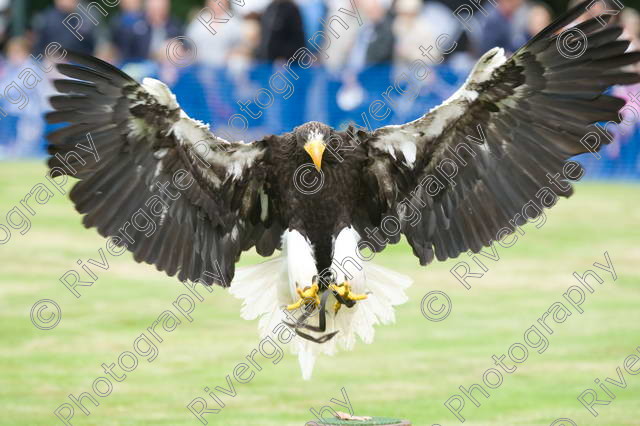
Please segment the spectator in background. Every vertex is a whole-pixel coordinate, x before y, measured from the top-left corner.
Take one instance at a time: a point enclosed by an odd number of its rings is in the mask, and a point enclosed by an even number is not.
[[[120,55],[120,59],[124,62],[133,62],[142,61],[152,58],[159,60],[164,53],[166,46],[166,41],[182,34],[182,28],[179,22],[170,15],[170,5],[169,0],[146,0],[143,13],[140,9],[140,0],[121,0],[121,14],[115,18],[112,28],[112,41]]]
[[[508,53],[512,53],[527,41],[527,23],[528,9],[523,0],[497,0],[497,6],[493,7],[491,4],[487,4],[488,15],[481,21],[481,29],[476,38],[476,52],[478,56],[495,47],[500,47],[505,49]]]
[[[607,0],[602,1],[594,1],[589,4],[589,9],[585,11],[582,15],[577,18],[571,25],[575,25],[603,14],[608,15],[604,12],[608,9],[612,9],[617,10],[621,8],[614,3],[609,6],[611,7],[607,7]],[[580,0],[570,0],[567,9],[571,9],[577,5],[582,1]]]
[[[179,22],[175,18],[170,15],[170,4],[169,0],[146,0],[145,9],[146,21],[148,25],[148,30],[143,38],[147,47],[147,56],[156,59],[165,55],[165,42],[182,34],[182,28]]]
[[[98,27],[92,23],[89,19],[84,19],[80,27],[76,30],[81,36],[83,40],[79,40],[63,23],[66,17],[71,13],[75,12],[79,2],[78,0],[55,0],[54,5],[49,7],[35,17],[33,24],[33,30],[36,36],[34,51],[36,55],[43,53],[46,46],[52,42],[57,42],[66,48],[88,54],[94,54],[98,39],[97,32]],[[94,12],[93,16],[97,19],[102,19],[101,13]],[[67,24],[76,26],[76,22],[72,20]]]
[[[341,32],[340,37],[332,40],[328,53],[329,57],[327,58],[322,55],[320,57],[329,72],[336,77],[341,73],[344,68],[349,56],[352,47],[358,34],[360,28],[355,24],[349,24],[349,30]],[[339,14],[339,9],[343,7],[351,8],[350,4],[344,0],[327,0],[327,11],[324,19]],[[321,29],[328,33],[327,27]]]
[[[395,47],[394,58],[397,63],[407,65],[418,59],[423,60],[424,58],[421,53],[420,46],[435,46],[436,39],[439,34],[431,32],[432,26],[426,16],[422,14],[423,6],[422,0],[398,0],[395,4],[396,18],[393,24],[393,30],[395,41]],[[438,51],[434,48],[432,52],[434,56],[438,56]]]
[[[204,6],[210,10],[203,9],[202,16],[199,11],[193,18],[186,30],[186,36],[190,38],[195,44],[197,48],[197,62],[216,67],[221,67],[226,64],[236,49],[239,48],[242,42],[242,36],[244,25],[244,21],[242,17],[232,12],[232,7],[228,0],[206,0]],[[214,16],[221,21],[215,22],[209,11],[214,11]],[[205,20],[210,22],[206,24],[198,20],[198,16]],[[222,22],[223,19],[231,19],[226,22]]]
[[[393,59],[395,40],[393,30],[394,12],[381,0],[358,0],[357,5],[363,21],[363,26],[359,28],[347,55],[344,71],[341,76],[341,86],[336,95],[337,105],[344,110],[353,110],[362,106],[368,94],[380,93],[380,86],[388,84],[388,70],[377,70],[373,66],[391,63]]]
[[[273,62],[279,60],[288,60],[299,48],[304,47],[306,42],[304,32],[301,14],[295,3],[291,0],[273,0],[267,7],[260,19],[261,28],[260,43],[256,52],[256,59],[268,62]]]
[[[142,9],[142,0],[121,0],[120,5],[120,12],[115,16],[111,22],[111,40],[113,45],[117,47],[119,58],[121,62],[129,62],[138,61],[146,59],[148,52],[148,45],[143,38],[149,32],[149,27],[145,20],[145,16]]]
[[[635,51],[640,50],[640,13],[634,9],[626,8],[621,12],[620,21],[623,28],[623,33],[622,38],[630,40],[631,44],[628,50]],[[640,64],[636,64],[632,66],[635,67],[636,72],[640,72]]]
[[[548,26],[552,21],[552,12],[550,8],[545,4],[541,3],[537,3],[532,5],[529,9],[527,30],[529,39],[531,38]]]
[[[261,15],[265,11],[267,7],[271,2],[273,0],[245,0],[242,8],[242,12],[246,15]]]
[[[616,162],[610,167],[611,171],[624,178],[640,177],[640,126],[634,99],[640,91],[640,84],[624,86],[614,86],[611,93],[627,101],[627,106],[621,110],[622,124],[618,126],[607,126],[608,130],[615,135],[615,141],[604,148],[603,153],[606,158]],[[638,51],[640,47],[640,15],[635,9],[625,8],[619,16],[623,31],[621,38],[631,41],[628,51]],[[627,65],[627,72],[640,72],[640,64]]]
[[[322,29],[322,25],[321,19],[326,16],[327,8],[324,0],[295,0],[295,2],[299,8],[302,17],[304,34],[305,34],[309,37]]]
[[[233,56],[229,63],[229,67],[233,69],[246,69],[253,61],[255,52],[260,44],[261,27],[260,24],[260,16],[256,13],[252,12],[244,16],[241,27],[241,44],[234,49]]]
[[[10,87],[8,96],[0,98],[0,103],[3,113],[0,117],[0,158],[34,156],[41,153],[45,125],[43,117],[44,112],[51,109],[46,98],[53,93],[46,78],[36,82],[30,89],[22,83],[24,76],[19,76],[25,69],[38,70],[37,65],[29,58],[30,48],[28,41],[22,37],[14,37],[8,41],[6,51],[6,59],[0,79],[0,87],[6,88],[4,93]],[[15,101],[13,103],[7,98],[11,98]]]
[[[362,27],[358,33],[348,59],[347,66],[352,72],[356,73],[363,69],[365,66],[392,62],[393,56],[394,39],[393,28],[393,13],[384,6],[381,0],[361,0],[357,3],[364,22]]]
[[[473,3],[478,4],[475,1],[470,3],[466,0],[423,0],[424,5],[422,9],[422,15],[426,17],[430,31],[437,37],[446,33],[448,37],[441,46],[446,50],[456,42],[455,50],[445,55],[443,60],[456,70],[462,73],[465,73],[472,68],[477,59],[473,50],[471,32],[478,30],[474,29],[470,31],[457,19],[454,13],[459,7],[464,5],[469,6]],[[487,7],[493,7],[490,2],[479,2]],[[477,24],[477,17],[482,16],[482,13],[476,10],[475,14]],[[428,42],[422,45],[427,46]]]
[[[11,0],[0,0],[0,50],[4,50],[6,43],[8,40],[11,33]]]

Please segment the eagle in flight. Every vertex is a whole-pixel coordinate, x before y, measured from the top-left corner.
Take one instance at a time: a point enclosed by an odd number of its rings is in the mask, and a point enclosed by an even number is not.
[[[299,336],[292,344],[305,378],[309,378],[318,352],[334,354],[338,347],[352,349],[357,335],[366,343],[372,342],[375,324],[394,321],[394,306],[405,302],[409,278],[368,262],[374,254],[405,237],[421,265],[453,258],[466,251],[477,252],[543,212],[540,208],[526,218],[519,214],[527,203],[546,194],[545,208],[572,194],[571,182],[584,174],[578,163],[567,163],[571,157],[598,148],[581,143],[591,123],[620,120],[618,112],[626,102],[604,93],[611,85],[638,83],[640,76],[626,67],[640,61],[640,53],[628,53],[629,41],[618,40],[623,30],[599,17],[576,24],[573,30],[584,35],[584,52],[577,58],[559,52],[559,32],[584,13],[586,1],[557,19],[508,58],[496,47],[480,58],[462,87],[442,104],[411,123],[387,126],[370,132],[349,128],[342,132],[318,122],[308,122],[288,133],[247,143],[226,141],[212,133],[208,126],[187,116],[165,84],[146,77],[141,84],[115,67],[91,56],[68,52],[67,62],[56,65],[60,73],[71,78],[53,81],[60,94],[49,99],[54,110],[46,115],[50,123],[69,123],[48,135],[49,168],[79,178],[69,194],[86,227],[95,227],[99,233],[131,251],[136,262],[146,262],[178,279],[226,287],[243,300],[242,315],[246,320],[260,318],[259,329],[263,337],[284,320]],[[265,258],[280,249],[282,255],[235,272],[235,265],[243,251],[253,248]],[[99,161],[75,147],[77,141],[86,139],[96,150]],[[303,190],[297,178],[319,182],[313,190]],[[550,176],[564,175],[557,185],[550,185]]]

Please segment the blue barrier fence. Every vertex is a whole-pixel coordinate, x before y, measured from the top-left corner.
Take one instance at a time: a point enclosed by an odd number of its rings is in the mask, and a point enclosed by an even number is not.
[[[430,76],[423,81],[419,96],[414,96],[400,74],[408,72],[406,67],[379,66],[367,68],[349,80],[322,67],[282,69],[282,66],[256,65],[243,69],[217,69],[193,65],[185,68],[163,67],[151,62],[124,65],[124,70],[138,79],[148,76],[158,78],[168,83],[182,107],[190,116],[210,124],[216,133],[231,140],[252,140],[266,135],[283,133],[302,123],[313,120],[324,122],[336,128],[342,128],[350,122],[373,129],[388,124],[400,124],[417,118],[452,94],[466,80],[468,69],[457,70],[448,66],[434,67]],[[54,128],[45,124],[42,115],[49,107],[46,98],[54,92],[47,80],[54,76],[39,72],[42,82],[29,86],[18,77],[27,64],[17,67],[4,66],[0,71],[0,87],[4,87],[5,95],[0,101],[0,159],[45,155],[46,142],[43,135]],[[616,139],[602,151],[599,159],[588,153],[578,158],[587,168],[589,178],[640,179],[640,125],[640,108],[630,103],[624,116],[628,118],[628,123],[611,130]],[[19,88],[27,98],[28,104],[16,103]],[[7,96],[7,87],[14,84],[17,88]],[[618,94],[623,96],[633,88],[620,89]]]

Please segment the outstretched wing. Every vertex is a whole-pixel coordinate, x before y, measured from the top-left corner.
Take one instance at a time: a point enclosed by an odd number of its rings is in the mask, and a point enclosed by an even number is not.
[[[623,29],[613,25],[603,26],[596,18],[582,23],[572,29],[574,35],[584,34],[585,40],[570,38],[567,43],[573,48],[586,43],[584,52],[577,58],[559,50],[569,33],[565,32],[559,42],[556,33],[585,12],[586,1],[558,19],[532,39],[507,60],[500,49],[492,49],[480,59],[464,85],[448,100],[422,117],[405,125],[384,127],[376,130],[368,140],[370,165],[367,171],[380,210],[399,219],[404,233],[422,264],[454,257],[467,250],[476,252],[541,214],[543,208],[552,206],[558,196],[567,197],[573,193],[569,181],[579,179],[584,172],[577,163],[567,162],[570,157],[586,152],[595,139],[580,143],[593,128],[589,124],[610,120],[619,122],[618,111],[625,105],[622,100],[602,93],[611,85],[637,83],[640,79],[636,73],[625,72],[623,67],[640,61],[640,53],[625,53],[630,42],[617,40]],[[602,143],[610,142],[603,136],[599,138]]]
[[[69,52],[67,59],[76,64],[60,64],[56,67],[63,74],[74,79],[55,80],[53,85],[63,94],[50,98],[54,111],[47,114],[49,123],[70,123],[48,135],[50,156],[48,163],[53,176],[65,174],[79,178],[69,195],[87,227],[96,227],[100,235],[114,237],[113,241],[133,252],[136,261],[151,263],[171,276],[177,273],[180,280],[200,280],[208,284],[229,285],[234,274],[234,265],[242,251],[255,245],[261,255],[271,255],[279,242],[280,232],[268,226],[268,199],[262,189],[266,171],[262,159],[267,147],[262,141],[249,144],[228,142],[213,135],[205,125],[188,117],[179,107],[174,96],[163,82],[146,78],[141,85],[118,69],[96,58]]]

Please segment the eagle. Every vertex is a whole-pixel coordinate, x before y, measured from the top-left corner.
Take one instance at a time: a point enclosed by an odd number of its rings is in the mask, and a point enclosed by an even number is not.
[[[608,139],[589,145],[584,138],[593,123],[621,120],[619,112],[626,102],[605,93],[610,86],[639,83],[640,76],[627,68],[640,60],[640,53],[628,51],[629,41],[619,40],[623,30],[600,16],[571,26],[585,11],[587,1],[566,12],[509,57],[498,47],[481,56],[463,85],[451,97],[416,120],[371,131],[351,128],[337,130],[319,122],[308,122],[285,134],[268,136],[248,143],[226,140],[214,134],[207,125],[187,116],[166,84],[148,77],[138,82],[114,66],[91,56],[69,52],[64,63],[57,63],[58,72],[69,78],[52,82],[59,93],[49,99],[53,110],[45,115],[49,123],[68,123],[48,134],[49,169],[78,178],[69,194],[86,228],[95,227],[100,234],[132,252],[135,261],[147,263],[182,281],[229,287],[232,294],[243,300],[241,317],[258,320],[261,337],[269,334],[275,325],[285,321],[298,336],[292,344],[305,379],[310,378],[317,354],[353,348],[357,336],[367,344],[373,341],[375,324],[394,322],[394,307],[406,301],[410,278],[370,262],[374,255],[405,237],[421,265],[457,257],[460,253],[478,252],[538,216],[559,198],[573,195],[572,183],[585,173],[571,157],[600,148]],[[563,29],[568,26],[584,38],[582,55],[568,55],[559,48]],[[242,252],[252,249],[265,258],[280,250],[281,254],[264,262],[234,271]],[[91,144],[97,155],[76,148],[78,140]],[[543,206],[520,215],[533,199]]]

